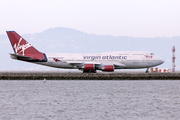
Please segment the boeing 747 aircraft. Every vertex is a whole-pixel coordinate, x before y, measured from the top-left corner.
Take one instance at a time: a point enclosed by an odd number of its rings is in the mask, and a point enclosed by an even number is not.
[[[135,51],[125,52],[126,51],[113,52],[109,52],[92,54],[88,53],[89,54],[79,54],[81,53],[67,54],[63,53],[57,54],[48,54],[40,52],[30,44],[18,34],[14,31],[7,31],[7,34],[9,38],[13,48],[14,52],[10,54],[11,58],[14,59],[33,63],[48,66],[57,68],[72,69],[78,69],[83,71],[83,73],[96,73],[96,70],[106,71],[108,72],[112,72],[116,69],[134,69],[147,68],[146,73],[150,67],[153,67],[162,64],[164,61],[153,53],[152,52],[138,51],[140,52]]]

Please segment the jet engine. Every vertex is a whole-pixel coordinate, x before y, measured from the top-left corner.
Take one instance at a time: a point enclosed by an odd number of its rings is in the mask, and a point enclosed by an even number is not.
[[[83,72],[84,73],[96,73],[95,65],[93,64],[84,64],[84,66],[82,66]]]
[[[111,72],[115,71],[114,70],[114,65],[104,65],[102,69],[102,71]]]
[[[83,69],[86,70],[94,70],[95,69],[95,65],[93,64],[84,64]]]

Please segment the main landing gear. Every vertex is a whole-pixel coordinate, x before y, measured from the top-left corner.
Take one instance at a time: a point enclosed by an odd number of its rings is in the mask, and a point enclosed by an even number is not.
[[[96,73],[96,70],[83,70],[83,73]]]
[[[148,72],[149,68],[147,68],[145,72],[145,73],[149,73],[149,70]]]

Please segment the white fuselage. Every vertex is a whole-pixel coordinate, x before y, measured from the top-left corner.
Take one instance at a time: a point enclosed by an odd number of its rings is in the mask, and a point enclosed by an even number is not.
[[[73,53],[69,54],[71,53],[53,54],[46,54],[47,60],[47,62],[37,62],[37,64],[39,64],[53,67],[60,68],[73,69],[77,69],[77,66],[81,64],[87,64],[106,65],[115,65],[115,69],[132,69],[147,68],[156,66],[162,64],[164,61],[160,58],[154,55],[153,53],[149,52],[138,52],[134,51],[130,52],[124,52],[118,51],[120,52],[113,52],[99,53],[95,53],[89,54],[91,53],[84,54],[86,53],[81,54]],[[54,58],[55,58],[61,61],[55,61]]]

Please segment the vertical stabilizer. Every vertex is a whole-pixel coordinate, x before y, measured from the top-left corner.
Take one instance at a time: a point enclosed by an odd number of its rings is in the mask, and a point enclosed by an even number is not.
[[[36,49],[23,38],[18,34],[14,31],[6,31],[12,45],[14,51],[16,55],[22,56],[26,56],[31,57],[31,59],[35,60],[36,59],[44,59],[44,54],[40,52]],[[24,57],[18,57],[24,59],[26,58]],[[29,57],[28,59],[30,59]]]

